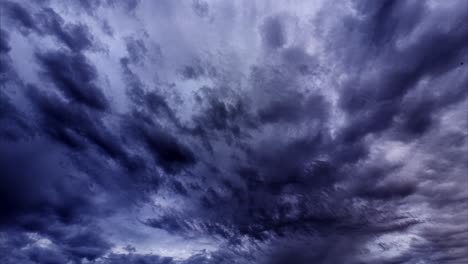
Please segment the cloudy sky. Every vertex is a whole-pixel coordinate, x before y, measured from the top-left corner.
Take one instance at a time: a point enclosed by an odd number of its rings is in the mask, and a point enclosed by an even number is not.
[[[212,0],[132,0],[48,0],[26,1],[0,0],[0,262],[7,264],[76,264],[135,264],[372,264],[455,264],[468,263],[468,70],[468,2],[464,0],[390,1],[352,0],[334,1]]]

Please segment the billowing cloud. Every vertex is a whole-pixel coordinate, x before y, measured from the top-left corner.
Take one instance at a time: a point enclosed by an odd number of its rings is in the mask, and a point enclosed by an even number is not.
[[[282,263],[462,263],[468,261],[468,136],[467,101],[468,10],[462,2],[412,1],[302,1],[287,3],[260,1],[42,1],[32,2],[5,0],[0,5],[0,258],[1,263],[155,263],[159,264]]]

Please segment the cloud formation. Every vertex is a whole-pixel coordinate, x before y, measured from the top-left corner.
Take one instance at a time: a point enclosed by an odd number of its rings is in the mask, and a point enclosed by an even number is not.
[[[160,264],[263,263],[273,264],[298,263],[463,263],[468,261],[468,118],[468,74],[466,63],[468,52],[467,6],[460,2],[414,1],[347,1],[336,3],[324,1],[286,3],[262,1],[44,1],[30,2],[7,0],[0,4],[0,257],[1,263],[156,263]]]

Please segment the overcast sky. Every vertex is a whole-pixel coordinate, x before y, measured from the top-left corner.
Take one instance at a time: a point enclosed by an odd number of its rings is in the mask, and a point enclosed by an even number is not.
[[[460,264],[468,262],[468,1],[411,0],[389,1],[355,0],[332,1],[172,0],[80,0],[0,1],[0,262],[7,264],[133,264],[372,264]]]

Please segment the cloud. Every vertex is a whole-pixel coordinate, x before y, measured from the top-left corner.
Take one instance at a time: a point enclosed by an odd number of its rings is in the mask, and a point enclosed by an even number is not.
[[[22,27],[26,29],[35,29],[35,25],[34,20],[26,8],[19,4],[15,2],[6,1],[6,2],[2,4],[5,9],[7,15],[16,23]]]
[[[113,263],[117,264],[122,263],[122,264],[126,263],[133,264],[131,263],[151,264],[149,263],[156,264],[170,264],[174,263],[172,259],[170,258],[161,257],[156,255],[149,255],[127,254],[129,255],[123,254],[113,254],[108,257],[102,262],[97,262],[100,263]]]
[[[282,23],[281,17],[277,16],[273,16],[275,17],[270,17],[266,19],[264,23],[261,27],[262,37],[266,47],[273,48],[273,49],[280,48],[285,44],[287,40],[285,31],[284,27]]]
[[[5,1],[5,7],[7,18],[12,20],[12,22],[20,26],[24,31],[23,33],[33,32],[42,35],[48,35],[52,36],[62,44],[63,44],[71,50],[78,51],[91,48],[93,45],[93,40],[86,25],[80,24],[75,24],[65,23],[64,19],[52,9],[47,7],[42,9],[41,11],[35,14],[31,14],[26,7],[14,2]]]
[[[60,51],[41,54],[37,54],[37,58],[44,70],[44,75],[51,80],[54,85],[66,96],[71,100],[79,102],[91,107],[101,110],[105,110],[108,106],[108,103],[101,90],[95,86],[95,81],[97,74],[95,69],[87,63],[86,58],[80,54],[68,54]]]
[[[43,2],[4,1],[0,43],[0,215],[0,262],[11,263],[159,263],[171,264],[222,263],[456,263],[466,261],[466,220],[467,124],[466,114],[468,77],[466,63],[468,28],[462,23],[466,13],[458,3],[436,3],[429,1],[349,1],[342,3],[317,2],[288,4],[259,1],[244,3],[191,1],[187,2],[124,2],[113,1]]]

